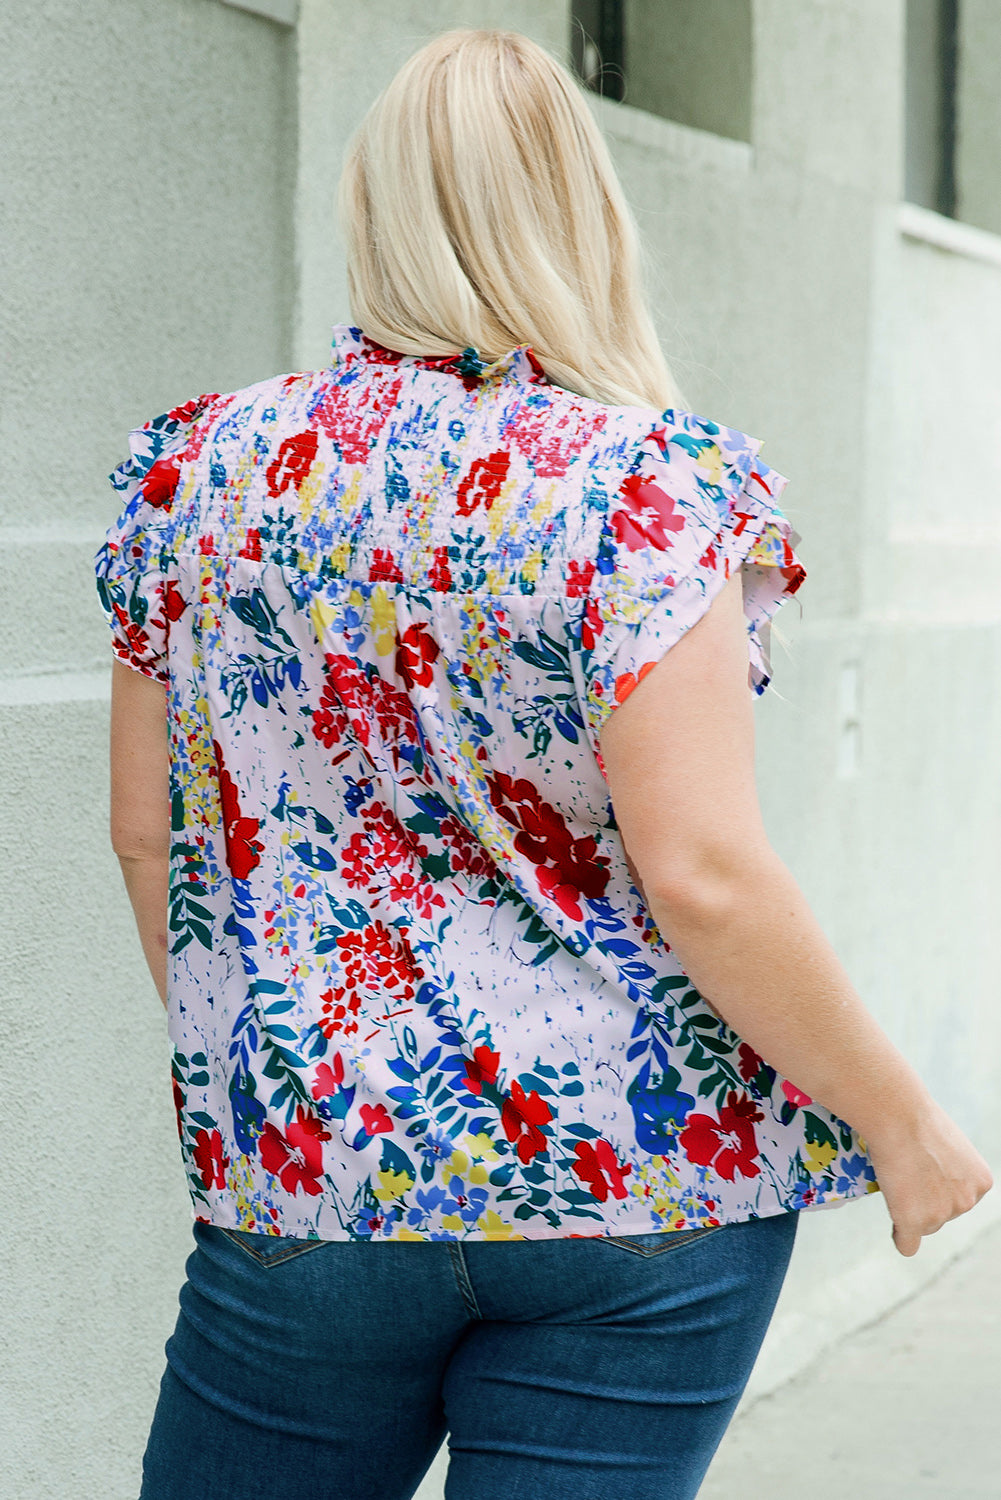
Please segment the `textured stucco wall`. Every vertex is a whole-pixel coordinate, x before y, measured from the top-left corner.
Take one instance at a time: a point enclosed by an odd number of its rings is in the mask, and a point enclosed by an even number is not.
[[[5,253],[0,329],[4,354],[0,416],[0,746],[0,1021],[5,1355],[0,1399],[0,1494],[13,1500],[48,1500],[69,1495],[131,1500],[191,1233],[170,1102],[163,1016],[142,963],[107,837],[106,771],[108,643],[96,606],[91,559],[116,504],[104,476],[125,454],[128,428],[204,389],[229,389],[287,366],[290,357],[295,163],[294,35],[284,27],[208,0],[40,0],[31,6],[5,6],[0,24],[0,136],[4,141]]]
[[[106,640],[94,606],[90,558],[113,507],[103,476],[122,455],[126,428],[181,398],[325,360],[330,325],[348,314],[333,204],[342,149],[364,107],[413,47],[450,24],[512,25],[565,54],[570,30],[566,0],[301,1],[298,34],[216,0],[43,0],[22,17],[0,21],[0,115],[8,159],[10,249],[0,319],[8,369],[2,409],[0,788],[0,1055],[3,1059],[5,1258],[9,1283],[0,1491],[27,1500],[77,1494],[131,1500],[190,1233],[168,1094],[163,1020],[143,969],[105,836]],[[1001,1156],[998,896],[1001,891],[1001,789],[992,773],[1001,739],[999,557],[1001,254],[948,252],[900,223],[903,0],[755,0],[751,142],[729,141],[607,102],[595,105],[646,235],[661,332],[692,407],[766,438],[765,457],[792,478],[784,506],[801,532],[810,581],[780,620],[790,651],[775,643],[776,689],[757,706],[761,796],[768,828],[865,998],[986,1151]],[[918,1285],[989,1218],[987,1205],[904,1262],[889,1250],[883,1205],[875,1198],[836,1213],[806,1216],[792,1272],[753,1384],[760,1391]],[[441,1500],[441,1461],[420,1498]]]

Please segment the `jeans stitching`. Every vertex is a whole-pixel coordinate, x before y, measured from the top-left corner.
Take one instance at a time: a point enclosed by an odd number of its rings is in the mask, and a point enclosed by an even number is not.
[[[644,1258],[649,1258],[682,1248],[715,1233],[724,1226],[713,1225],[686,1231],[680,1231],[673,1234],[669,1232],[663,1233],[664,1244],[653,1247],[641,1246],[632,1242],[627,1236],[616,1236],[596,1237],[598,1243],[606,1243]]]
[[[261,1255],[257,1249],[238,1238],[225,1226],[220,1226],[222,1232],[232,1244],[236,1245],[257,1264],[265,1269],[269,1269],[273,1266],[283,1264],[289,1260],[318,1247],[324,1243],[321,1239],[294,1245],[270,1255]]]
[[[478,1305],[461,1247],[456,1241],[448,1241],[447,1247],[451,1264],[464,1306],[470,1316],[482,1322],[482,1314]]]

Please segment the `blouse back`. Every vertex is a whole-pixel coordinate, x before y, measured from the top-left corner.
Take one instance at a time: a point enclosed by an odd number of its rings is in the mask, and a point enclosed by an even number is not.
[[[700,998],[654,925],[630,876],[599,761],[598,734],[609,713],[708,607],[735,568],[743,566],[751,686],[768,683],[767,620],[805,577],[788,521],[776,504],[786,480],[758,459],[759,441],[691,413],[602,405],[550,385],[526,348],[487,368],[471,352],[451,361],[397,356],[345,327],[336,331],[331,367],[192,402],[134,433],[131,458],[112,476],[126,507],[98,557],[99,586],[120,659],[169,685],[172,812],[169,1015],[179,1132],[195,1215],[224,1227],[329,1239],[532,1238],[685,1229],[837,1201],[871,1190],[873,1170],[851,1130],[774,1073]]]

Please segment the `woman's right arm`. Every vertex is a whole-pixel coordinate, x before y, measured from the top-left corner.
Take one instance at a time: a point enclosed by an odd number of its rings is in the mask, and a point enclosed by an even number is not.
[[[778,1072],[858,1130],[865,1140],[893,1222],[894,1243],[903,1255],[915,1254],[923,1237],[974,1206],[993,1184],[987,1165],[867,1011],[793,878],[767,841],[757,797],[754,767],[753,696],[749,689],[746,628],[739,571],[704,615],[668,652],[612,716],[601,733],[601,751],[615,814],[629,860],[658,928],[705,1000]]]

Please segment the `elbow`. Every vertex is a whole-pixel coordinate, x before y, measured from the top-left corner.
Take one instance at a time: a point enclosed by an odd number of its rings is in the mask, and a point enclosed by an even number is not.
[[[110,826],[110,841],[113,852],[121,863],[138,863],[165,861],[169,858],[169,831],[160,826],[155,827],[147,826],[124,819],[113,817]]]
[[[661,878],[647,892],[647,903],[658,927],[662,932],[669,933],[682,927],[686,930],[718,930],[732,904],[734,898],[726,880],[712,880],[703,875],[679,875]]]
[[[767,868],[779,858],[768,844],[753,848],[744,847],[737,855],[731,848],[719,857],[711,857],[660,873],[657,879],[648,883],[648,904],[657,923],[670,929],[682,925],[693,930],[718,930],[751,893],[761,888]]]

